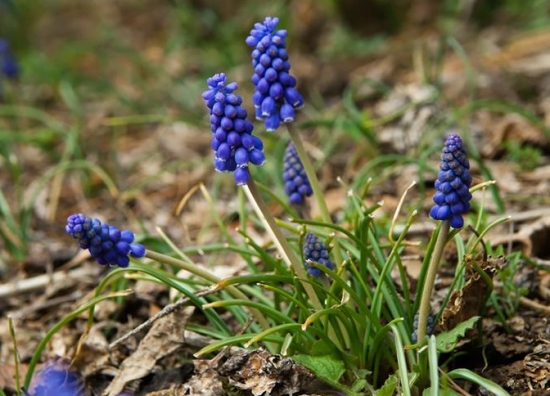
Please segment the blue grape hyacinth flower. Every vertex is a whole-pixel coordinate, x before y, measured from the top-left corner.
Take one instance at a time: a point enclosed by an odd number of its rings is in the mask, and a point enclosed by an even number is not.
[[[308,274],[315,277],[320,277],[323,273],[320,269],[316,268],[309,263],[311,262],[316,262],[321,264],[332,270],[333,270],[335,266],[333,262],[329,260],[329,254],[325,244],[313,233],[308,233],[306,235],[303,247],[303,258],[307,267]]]
[[[223,172],[233,172],[237,185],[246,185],[250,178],[248,164],[261,165],[265,162],[262,141],[256,136],[252,135],[253,125],[247,118],[247,111],[242,106],[242,98],[234,93],[238,86],[235,82],[227,84],[225,74],[221,73],[213,76],[207,80],[208,90],[201,95],[210,111],[210,119],[212,134],[211,146],[215,153],[214,163],[216,171]]]
[[[463,214],[467,213],[470,208],[470,203],[472,196],[469,190],[472,181],[472,177],[469,170],[469,163],[466,150],[460,137],[456,134],[452,134],[447,138],[442,151],[440,166],[438,177],[435,183],[436,193],[432,199],[435,203],[430,212],[430,216],[436,220],[448,220],[453,228],[461,228],[464,224]]]
[[[427,317],[427,325],[426,334],[430,336],[434,333],[436,324],[435,321],[436,318],[434,314],[430,312]],[[418,340],[418,335],[419,317],[419,313],[417,312],[414,317],[413,324],[413,332],[411,335],[411,341],[415,344]]]
[[[287,30],[275,30],[280,19],[273,17],[266,17],[263,23],[256,23],[246,40],[246,44],[254,49],[251,54],[254,73],[251,79],[256,88],[253,97],[253,103],[255,107],[256,118],[264,121],[267,131],[275,131],[282,123],[293,122],[295,115],[295,109],[301,108],[305,102],[296,88],[296,78],[289,73],[291,67],[285,41]]]
[[[33,378],[28,391],[25,395],[32,396],[82,396],[87,395],[84,382],[81,375],[70,368],[70,363],[68,359],[59,358],[48,361],[45,365]]]
[[[102,224],[99,220],[87,217],[80,213],[76,213],[68,217],[65,229],[66,233],[76,238],[81,249],[88,249],[91,255],[99,264],[112,266],[127,267],[129,264],[129,255],[136,258],[143,257],[147,251],[143,245],[133,242],[135,237],[133,232],[126,230],[120,231],[117,227],[106,224]]]
[[[10,79],[16,79],[19,75],[19,67],[17,62],[12,52],[8,41],[4,38],[0,38],[0,72],[6,77]]]
[[[285,192],[288,196],[291,203],[296,204],[302,204],[305,202],[305,198],[310,196],[314,193],[302,163],[294,146],[293,143],[289,143],[285,151],[283,163],[283,180],[285,184]]]

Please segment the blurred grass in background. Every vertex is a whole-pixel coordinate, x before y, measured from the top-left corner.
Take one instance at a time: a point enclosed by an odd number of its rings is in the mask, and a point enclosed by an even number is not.
[[[110,111],[118,114],[161,113],[189,119],[203,118],[197,102],[205,77],[223,69],[247,82],[249,65],[241,61],[249,56],[244,42],[235,41],[234,37],[245,37],[252,24],[267,15],[278,15],[282,26],[292,27],[290,51],[312,56],[320,62],[359,59],[384,48],[388,37],[416,38],[431,32],[442,32],[453,35],[470,36],[478,34],[481,29],[493,24],[507,29],[520,31],[548,26],[550,22],[550,0],[522,1],[518,0],[452,1],[315,0],[257,2],[250,0],[233,0],[221,2],[216,0],[130,1],[118,2],[107,1],[77,2],[54,0],[0,0],[0,35],[11,40],[23,66],[25,88],[22,99],[32,104],[37,99],[46,106],[56,101],[60,82],[70,83],[83,103],[108,102]]]
[[[370,158],[377,156],[383,172],[374,171],[375,161],[358,174],[356,185],[363,185],[368,170],[381,180],[391,177],[392,168],[380,154],[375,131],[361,98],[357,101],[350,73],[375,59],[396,54],[407,69],[411,69],[413,48],[426,39],[437,41],[438,37],[451,37],[462,43],[496,31],[521,32],[550,26],[550,0],[458,1],[416,0],[389,1],[381,0],[279,0],[264,2],[249,0],[143,0],[78,2],[62,0],[0,0],[0,36],[9,39],[21,64],[22,76],[17,86],[6,85],[6,103],[18,107],[5,124],[6,142],[12,142],[16,159],[20,141],[36,146],[47,155],[47,161],[37,161],[34,168],[25,163],[20,178],[12,178],[22,188],[36,179],[37,170],[52,169],[64,159],[68,162],[82,160],[101,167],[104,177],[87,175],[79,181],[86,196],[135,207],[134,197],[165,189],[179,189],[169,195],[172,202],[201,177],[187,180],[201,162],[211,174],[206,115],[200,94],[204,90],[206,77],[222,71],[240,84],[239,92],[244,97],[251,97],[249,50],[243,41],[253,24],[270,14],[281,18],[280,26],[290,30],[289,41],[294,73],[307,100],[305,129],[315,129],[319,134],[310,144],[323,148],[314,154],[316,160],[328,158],[336,175],[336,145],[346,144],[341,153],[356,143],[368,141],[361,149]],[[141,170],[139,154],[131,154],[132,140],[151,137],[158,140],[168,134],[151,127],[160,124],[172,125],[176,121],[183,121],[184,126],[197,126],[206,133],[189,132],[202,144],[190,160],[175,143],[171,156],[141,154],[154,169],[156,160],[162,164],[145,176]],[[274,135],[265,135],[266,146],[276,154],[257,174],[267,183],[281,187],[277,169],[286,143]],[[436,135],[456,122],[450,111],[417,148],[422,162],[437,148],[425,149]],[[391,75],[392,81],[369,81],[375,87],[376,99],[391,93],[398,77]],[[122,196],[106,195],[103,185],[107,179],[124,192]],[[340,160],[340,166],[355,165],[362,153]],[[163,171],[168,178],[188,183],[174,188],[170,182],[161,183]],[[510,154],[524,158],[530,155],[509,147]],[[222,182],[215,178],[215,194]],[[8,201],[19,202],[17,197],[7,197]],[[57,189],[63,187],[58,176]],[[52,220],[55,206],[50,204]],[[29,118],[29,113],[43,112]],[[25,218],[30,218],[30,205]]]

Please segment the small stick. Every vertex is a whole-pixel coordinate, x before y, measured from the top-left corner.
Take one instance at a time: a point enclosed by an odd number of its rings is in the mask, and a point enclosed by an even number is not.
[[[8,283],[0,286],[0,298],[5,298],[43,288],[47,286],[48,284],[61,282],[67,280],[72,280],[78,283],[82,282],[82,279],[88,276],[97,276],[97,268],[92,269],[89,267],[83,267],[67,272],[55,272],[52,274],[45,274],[30,278]]]
[[[190,297],[181,297],[180,299],[173,303],[165,306],[162,310],[123,336],[113,342],[109,346],[109,348],[112,349],[128,339],[133,336],[145,329],[149,328],[155,322],[161,318],[177,310],[181,306],[190,302]],[[195,297],[202,297],[215,292],[219,289],[214,286],[195,293]]]
[[[520,297],[520,301],[521,305],[531,308],[540,312],[547,316],[550,316],[550,308],[544,305],[532,300],[525,297]]]

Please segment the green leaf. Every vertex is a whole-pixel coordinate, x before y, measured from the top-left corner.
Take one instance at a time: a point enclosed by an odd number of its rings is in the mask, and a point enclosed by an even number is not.
[[[448,373],[448,376],[454,379],[459,378],[468,380],[481,386],[498,396],[511,396],[508,392],[501,387],[495,383],[467,369],[456,369]]]
[[[393,375],[392,375],[387,379],[382,387],[375,391],[375,396],[390,396],[394,395],[394,391],[396,390],[397,385],[399,382],[399,377],[395,374]]]
[[[332,343],[328,343],[325,341],[321,339],[314,342],[311,348],[311,355],[316,356],[324,356],[336,354],[338,353],[338,351]]]
[[[449,388],[442,389],[440,388],[437,393],[440,396],[460,396],[460,394],[453,390]],[[426,389],[425,389],[422,395],[424,396],[428,396],[432,394],[431,391],[432,393],[431,387]]]
[[[472,329],[475,324],[480,317],[478,316],[474,316],[466,321],[462,322],[453,329],[449,331],[441,333],[436,336],[437,346],[438,351],[443,352],[449,352],[452,347],[457,341],[459,338],[464,337],[467,330]]]
[[[344,362],[330,355],[321,356],[299,355],[294,355],[292,359],[314,372],[319,378],[331,384],[338,384],[341,377],[345,371],[345,367]]]
[[[351,387],[352,391],[358,393],[366,389],[366,388],[368,384],[365,378],[359,378],[353,383]]]

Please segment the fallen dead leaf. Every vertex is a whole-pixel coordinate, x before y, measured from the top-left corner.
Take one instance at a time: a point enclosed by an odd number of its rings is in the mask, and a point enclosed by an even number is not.
[[[466,274],[467,282],[463,288],[452,293],[448,303],[443,312],[438,326],[444,331],[452,330],[459,324],[469,319],[474,316],[479,315],[488,296],[489,286],[481,276],[474,268],[472,263],[466,262]],[[501,256],[496,258],[490,258],[486,261],[478,263],[479,267],[492,279],[497,270],[503,267],[507,259]]]
[[[194,307],[183,307],[162,318],[155,322],[134,353],[124,360],[120,367],[118,372],[103,394],[110,396],[115,396],[122,392],[125,386],[130,382],[141,379],[150,373],[158,360],[175,352],[184,345],[183,335],[185,327],[189,318],[194,310]]]

